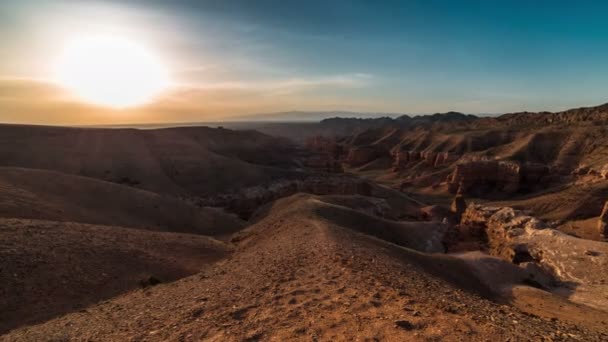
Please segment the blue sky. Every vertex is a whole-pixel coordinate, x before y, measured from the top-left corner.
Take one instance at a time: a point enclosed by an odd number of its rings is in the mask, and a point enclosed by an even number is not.
[[[111,30],[153,44],[170,66],[172,76],[181,87],[161,107],[168,112],[177,103],[188,105],[174,110],[187,121],[215,112],[223,115],[288,110],[339,110],[420,113],[454,110],[471,113],[500,113],[524,110],[556,110],[608,102],[608,20],[608,3],[601,1],[314,1],[142,1],[22,1],[0,3],[0,37],[5,43],[0,64],[0,78],[46,79],[44,60],[40,58],[41,50],[52,56],[53,45],[75,31]],[[182,120],[180,116],[170,115],[171,120]]]

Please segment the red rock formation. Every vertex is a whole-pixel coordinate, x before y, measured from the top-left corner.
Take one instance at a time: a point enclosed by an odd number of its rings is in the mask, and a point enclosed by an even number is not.
[[[603,238],[608,239],[608,201],[607,201],[604,206],[598,221],[598,229],[600,233],[600,234]]]
[[[491,160],[481,160],[479,161],[474,161],[458,164],[451,175],[448,178],[448,190],[452,193],[456,193],[461,186],[463,193],[468,193],[475,187],[479,190],[483,187],[493,186],[508,193],[514,192],[518,190],[519,182],[519,166],[516,164]]]
[[[337,159],[341,158],[344,153],[344,147],[340,144],[336,142],[335,138],[322,136],[316,136],[307,139],[305,143],[306,148],[311,151],[327,154]]]
[[[589,166],[585,165],[580,165],[569,174],[576,176],[581,177],[589,176],[600,180],[604,180],[608,179],[608,163],[598,168],[593,168]]]
[[[435,164],[435,160],[437,156],[437,153],[432,151],[424,151],[426,152],[421,152],[421,158],[430,166],[434,166]]]
[[[398,171],[402,169],[408,163],[409,159],[409,154],[405,151],[399,151],[394,154],[394,158],[393,171]]]
[[[304,159],[304,166],[320,171],[332,173],[340,173],[344,172],[341,161],[343,158],[343,146],[336,142],[335,138],[320,136],[307,138],[305,145],[306,149],[313,154]]]
[[[409,151],[408,156],[409,160],[412,161],[419,161],[421,158],[421,153],[419,152],[413,151]]]
[[[354,195],[371,196],[372,192],[372,186],[367,182],[363,180],[355,178],[340,176],[311,176],[301,179],[284,179],[262,186],[257,186],[245,188],[237,192],[201,199],[199,205],[204,206],[224,207],[229,211],[236,213],[243,219],[248,219],[254,211],[269,202],[301,192],[309,193],[317,195]]]
[[[442,165],[448,161],[449,154],[446,152],[442,152],[438,153],[433,163],[434,168],[435,167],[438,167]]]
[[[596,170],[591,169],[589,166],[585,165],[580,165],[570,173],[572,173],[572,175],[581,176],[587,175],[591,173],[589,172],[593,172]]]
[[[393,170],[396,171],[403,170],[409,162],[413,162],[422,161],[426,162],[428,166],[435,167],[439,167],[451,163],[458,159],[458,156],[447,152],[443,152],[425,151],[421,152],[415,151],[399,151],[394,154],[394,159]]]
[[[508,207],[485,207],[480,205],[470,204],[462,215],[461,225],[477,225],[485,227],[491,254],[516,263],[523,261],[525,253],[514,241],[515,238],[525,233],[525,229],[541,229],[545,227],[542,222],[530,216],[525,215],[520,212]]]
[[[450,208],[451,212],[455,214],[456,216],[457,221],[460,221],[462,216],[465,211],[467,207],[466,201],[465,201],[462,187],[460,186],[458,190],[456,195],[453,200]]]
[[[599,172],[602,179],[608,179],[608,164],[607,164],[603,166]]]
[[[486,160],[477,160],[464,163],[458,164],[447,180],[448,184],[448,189],[451,193],[455,193],[460,186],[464,194],[474,191],[479,193],[487,191],[496,190],[501,191],[506,194],[510,194],[518,191],[524,189],[532,188],[540,184],[544,184],[550,180],[548,167],[542,164],[538,164],[528,163],[521,165],[516,162],[508,161]]]
[[[354,167],[361,166],[370,162],[382,156],[383,153],[377,148],[373,146],[364,146],[360,147],[352,147],[349,151],[346,161],[349,165]]]

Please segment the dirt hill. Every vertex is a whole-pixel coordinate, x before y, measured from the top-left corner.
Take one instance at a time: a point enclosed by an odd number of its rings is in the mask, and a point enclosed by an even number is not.
[[[75,223],[13,219],[0,219],[0,308],[0,334],[20,326],[36,323],[85,308],[98,302],[135,289],[153,284],[157,281],[169,282],[199,272],[230,253],[231,248],[225,244],[210,238],[197,235],[155,232],[111,226],[100,226]]]
[[[290,174],[286,169],[292,162],[292,146],[283,139],[271,137],[254,131],[236,131],[203,127],[188,127],[148,130],[79,128],[9,125],[0,125],[0,166],[42,169],[105,180],[165,194],[204,196],[252,185]]]
[[[599,272],[606,259],[606,242],[578,239],[555,230],[599,241],[608,218],[605,210],[608,169],[607,129],[604,124],[591,124],[589,115],[568,122],[570,115],[516,115],[505,119],[481,118],[451,113],[416,119],[408,117],[364,120],[369,129],[355,129],[346,136],[314,138],[303,148],[257,132],[195,127],[146,130],[73,128],[0,125],[0,325],[1,341],[275,341],[296,340],[479,341],[496,340],[603,341],[608,339],[608,312],[602,307],[605,276]],[[320,125],[341,125],[341,120],[329,120]],[[449,206],[456,195],[461,205]]]
[[[276,202],[264,218],[238,235],[234,240],[238,245],[232,257],[205,272],[172,283],[130,293],[81,311],[51,320],[43,324],[15,330],[3,337],[7,341],[60,340],[235,341],[274,340],[424,340],[467,341],[543,339],[599,341],[607,337],[606,313],[570,306],[562,301],[559,307],[550,293],[535,303],[522,296],[517,298],[538,311],[534,314],[526,314],[516,308],[496,303],[497,289],[517,283],[517,273],[510,277],[509,264],[497,261],[486,268],[503,269],[503,276],[490,283],[485,282],[479,260],[423,253],[357,232],[372,224],[382,228],[384,221],[341,220],[338,205],[324,203],[322,197],[296,195]],[[567,317],[569,312],[583,313],[587,316]],[[415,243],[410,246],[419,249],[423,247]],[[586,323],[577,327],[582,318]]]
[[[217,209],[209,208],[200,208],[178,199],[127,186],[85,177],[69,175],[52,171],[0,167],[0,217],[39,219],[58,221],[67,221],[141,228],[151,230],[213,235],[228,235],[243,228],[244,223],[234,216]]]

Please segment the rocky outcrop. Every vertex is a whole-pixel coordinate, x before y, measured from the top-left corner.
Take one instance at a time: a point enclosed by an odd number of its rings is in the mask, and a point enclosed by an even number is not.
[[[272,183],[265,185],[245,188],[237,192],[201,199],[199,205],[202,206],[223,207],[227,210],[235,213],[244,219],[248,219],[253,212],[265,204],[281,198],[290,196],[296,193],[303,192],[318,195],[355,195],[370,196],[372,193],[372,186],[368,182],[356,178],[339,176],[312,176],[301,179],[288,179],[278,180]]]
[[[535,184],[546,184],[551,182],[552,176],[549,168],[547,165],[538,163],[525,163],[520,166],[520,183],[529,186]]]
[[[304,166],[310,169],[317,171],[332,173],[343,173],[342,158],[343,160],[344,149],[342,145],[336,142],[336,138],[321,136],[309,137],[305,142],[305,147],[308,155],[304,157],[303,162]]]
[[[446,152],[439,152],[436,157],[434,161],[433,166],[436,167],[442,166],[448,164],[450,164],[454,162],[460,158],[460,155],[452,153]]]
[[[461,220],[462,216],[466,210],[467,207],[461,187],[459,187],[458,191],[451,204],[450,211],[456,216],[456,220],[459,221]]]
[[[464,193],[470,193],[473,188],[480,190],[486,190],[486,188],[491,188],[508,193],[516,192],[519,188],[520,168],[518,164],[509,162],[490,160],[481,160],[457,164],[453,172],[448,178],[448,190],[455,194],[460,186]]]
[[[527,229],[541,229],[545,228],[542,222],[532,217],[508,207],[485,207],[480,205],[470,204],[462,215],[461,225],[468,225],[483,226],[486,231],[488,245],[490,254],[506,259],[514,263],[520,263],[524,261],[530,261],[526,251],[518,244],[514,242],[518,236],[523,235]]]
[[[608,180],[608,163],[599,168],[593,168],[586,165],[580,165],[575,169],[571,173],[572,175],[581,177],[584,176],[591,176],[596,179],[603,180]]]
[[[449,218],[453,216],[449,209],[443,206],[439,205],[431,205],[420,208],[419,216],[417,217],[421,220],[430,221],[444,221],[444,219]]]
[[[458,155],[447,152],[421,151],[397,151],[394,155],[393,171],[404,170],[409,163],[424,161],[429,167],[438,167],[449,164],[455,161],[460,157]]]
[[[322,136],[314,136],[306,140],[305,145],[306,149],[316,152],[326,154],[338,160],[344,153],[344,146],[335,141],[335,138]]]
[[[507,207],[485,207],[480,205],[470,204],[464,214],[461,221],[461,226],[470,226],[483,227],[486,231],[488,247],[490,254],[510,261],[531,272],[537,282],[542,286],[559,294],[565,294],[573,301],[585,304],[600,309],[608,308],[608,299],[605,295],[608,291],[608,244],[602,242],[580,239],[549,228],[541,221],[520,211]],[[555,282],[539,281],[537,280],[554,278]]]
[[[603,179],[608,179],[608,163],[601,168],[599,172],[599,176]]]
[[[608,239],[608,200],[605,204],[598,220],[598,229],[600,233],[600,234],[604,239]]]
[[[539,185],[546,184],[550,178],[548,177],[549,171],[548,167],[542,164],[532,163],[518,164],[520,163],[509,161],[487,160],[476,160],[458,164],[447,179],[448,189],[451,193],[455,193],[461,186],[463,194],[474,193],[478,195],[485,192],[498,191],[507,194],[511,194],[521,190],[527,190],[535,187]]]
[[[597,172],[596,171],[586,165],[580,165],[572,171],[571,174],[577,176],[584,176],[590,174]]]

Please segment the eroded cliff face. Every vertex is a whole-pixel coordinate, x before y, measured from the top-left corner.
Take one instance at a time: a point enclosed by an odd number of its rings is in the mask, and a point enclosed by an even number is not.
[[[337,142],[335,138],[322,136],[314,136],[307,139],[304,144],[306,155],[302,156],[301,160],[304,167],[310,170],[331,173],[343,173],[344,171],[342,164],[344,157],[344,147]]]
[[[600,234],[604,239],[608,239],[608,200],[605,204],[598,220],[598,229]]]
[[[476,160],[457,164],[452,173],[447,177],[448,190],[452,193],[456,193],[460,186],[462,188],[462,192],[467,194],[474,192],[481,193],[489,191],[498,191],[508,195],[519,191],[532,189],[549,183],[552,179],[549,172],[549,168],[545,165],[534,163],[528,163],[522,164],[511,161],[485,160]]]
[[[480,227],[486,231],[488,249],[491,254],[519,265],[531,273],[537,283],[554,292],[568,297],[573,301],[604,310],[608,307],[608,271],[608,243],[579,239],[550,228],[543,222],[520,211],[507,207],[486,207],[471,203],[462,216],[461,227]]]
[[[317,152],[327,154],[331,156],[336,159],[338,159],[344,154],[345,150],[343,145],[338,143],[335,138],[331,137],[321,136],[316,136],[306,139],[305,146],[308,150]]]
[[[434,168],[450,164],[458,159],[460,155],[452,153],[446,152],[422,151],[398,151],[394,153],[393,161],[394,159],[393,170],[396,171],[404,170],[412,163],[423,161],[430,167],[434,167]]]
[[[470,204],[462,215],[461,225],[470,226],[472,225],[484,228],[486,232],[488,245],[490,254],[494,255],[518,264],[522,262],[531,261],[529,254],[525,247],[517,243],[518,237],[524,235],[526,231],[542,229],[546,228],[542,222],[533,217],[508,207],[485,207],[480,205]]]
[[[450,207],[450,211],[455,215],[457,221],[461,220],[462,216],[466,210],[467,206],[464,196],[461,191],[460,188],[458,192],[452,202]]]
[[[377,159],[384,156],[388,156],[388,152],[376,146],[362,146],[358,147],[351,147],[346,158],[346,163],[352,167],[356,167],[361,166]]]
[[[281,179],[265,185],[245,188],[233,193],[225,194],[204,199],[201,200],[199,204],[204,206],[223,207],[227,210],[235,213],[244,219],[248,219],[254,211],[258,209],[265,204],[281,198],[289,196],[299,192],[303,192],[318,195],[356,195],[369,196],[373,193],[371,184],[364,180],[352,177],[323,175],[325,176],[310,176],[299,179]]]

